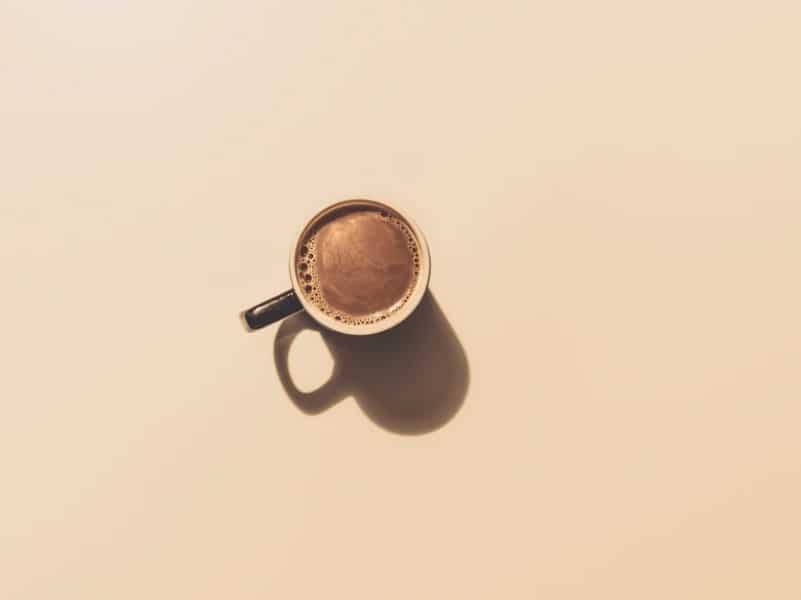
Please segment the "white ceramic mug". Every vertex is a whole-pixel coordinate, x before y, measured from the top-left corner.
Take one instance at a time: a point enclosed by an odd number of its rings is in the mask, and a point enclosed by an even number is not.
[[[403,321],[417,308],[426,292],[430,277],[431,264],[429,249],[425,238],[419,227],[399,209],[385,203],[364,199],[348,199],[328,206],[309,219],[301,229],[290,250],[289,266],[291,289],[250,308],[240,313],[243,323],[248,331],[256,330],[278,321],[303,309],[316,321],[327,328],[340,333],[352,335],[366,335],[378,333],[394,327]],[[302,283],[298,278],[296,268],[296,257],[308,233],[333,212],[351,206],[357,209],[362,206],[369,210],[387,211],[396,215],[401,219],[416,238],[419,260],[419,271],[415,285],[409,297],[403,305],[383,319],[370,323],[355,324],[338,320],[324,312],[307,298],[301,289]]]

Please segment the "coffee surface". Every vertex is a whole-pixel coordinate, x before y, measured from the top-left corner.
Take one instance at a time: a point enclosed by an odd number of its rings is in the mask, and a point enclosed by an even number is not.
[[[358,206],[340,210],[325,218],[307,234],[296,257],[297,274],[306,297],[326,313],[338,320],[355,324],[367,324],[386,318],[400,308],[408,299],[416,283],[419,270],[419,251],[415,237],[407,224],[398,216],[386,211]]]

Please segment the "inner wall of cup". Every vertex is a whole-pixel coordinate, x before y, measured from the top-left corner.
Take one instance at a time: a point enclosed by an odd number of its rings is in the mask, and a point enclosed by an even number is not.
[[[305,309],[314,319],[330,329],[345,333],[361,335],[375,333],[391,328],[405,319],[418,305],[427,288],[430,275],[430,259],[426,241],[416,224],[392,206],[376,201],[364,199],[353,199],[339,202],[326,208],[312,218],[303,229],[296,241],[290,257],[290,275],[293,286]],[[296,264],[306,238],[318,227],[341,211],[349,211],[360,207],[368,209],[385,211],[401,219],[414,236],[420,259],[419,273],[411,295],[400,309],[386,318],[371,324],[354,324],[338,321],[326,314],[315,304],[307,298],[302,288],[303,283],[297,279]]]

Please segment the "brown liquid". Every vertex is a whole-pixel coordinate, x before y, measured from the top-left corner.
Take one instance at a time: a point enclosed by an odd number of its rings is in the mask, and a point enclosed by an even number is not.
[[[395,312],[406,302],[415,286],[419,270],[419,251],[414,235],[408,225],[398,215],[366,205],[355,204],[338,210],[314,225],[306,235],[296,257],[296,274],[306,297],[323,311],[338,320],[354,324],[368,324],[385,318]]]

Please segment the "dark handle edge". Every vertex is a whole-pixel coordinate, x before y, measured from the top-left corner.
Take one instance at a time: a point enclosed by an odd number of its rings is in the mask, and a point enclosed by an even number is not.
[[[303,309],[303,307],[294,291],[289,290],[254,306],[242,312],[240,317],[244,326],[247,331],[253,331],[269,325]]]

